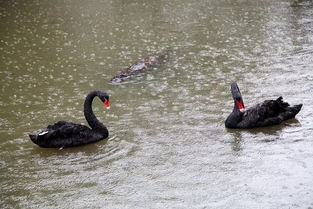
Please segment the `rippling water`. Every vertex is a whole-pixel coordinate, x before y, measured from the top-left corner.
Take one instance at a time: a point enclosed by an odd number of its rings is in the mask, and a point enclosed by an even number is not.
[[[0,208],[274,208],[313,208],[313,110],[313,30],[313,6],[311,1],[301,1],[297,4],[284,0],[275,1],[223,0],[182,1],[102,0],[86,1],[10,0],[0,2],[0,86],[1,93],[0,108],[0,181]],[[85,94],[94,89],[104,89],[111,95],[111,110],[105,111],[99,101],[95,101],[93,106],[97,115],[108,127],[111,135],[109,139],[90,145],[61,150],[40,148],[30,141],[27,134],[38,131],[59,120],[65,120],[86,124],[82,111]],[[303,103],[303,108],[296,119],[277,126],[248,130],[227,130],[224,126],[224,120],[233,108],[229,85],[237,80],[247,106],[282,95],[291,104]],[[112,85],[109,81],[119,70],[143,58],[167,48],[172,48],[170,58],[166,63],[146,74],[120,85]]]

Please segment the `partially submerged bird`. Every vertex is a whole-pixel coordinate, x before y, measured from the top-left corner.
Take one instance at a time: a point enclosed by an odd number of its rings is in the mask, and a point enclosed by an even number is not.
[[[231,91],[234,102],[234,107],[232,112],[227,118],[224,125],[228,128],[250,128],[267,126],[279,124],[283,121],[290,119],[295,117],[301,109],[302,104],[291,106],[286,102],[284,102],[282,97],[280,97],[275,100],[266,100],[262,103],[258,104],[251,108],[246,110],[243,101],[240,91],[236,82],[231,84]]]
[[[139,61],[128,67],[124,69],[111,79],[111,82],[114,83],[120,83],[129,79],[141,73],[142,73],[146,72],[150,70],[155,66],[160,64],[166,60],[168,58],[169,54],[169,50],[166,50],[156,55],[148,57],[143,60]]]
[[[89,93],[86,98],[84,104],[84,115],[91,129],[89,127],[82,125],[64,121],[59,121],[53,125],[49,125],[46,129],[37,134],[30,134],[29,137],[33,142],[41,147],[50,148],[61,148],[77,146],[83,145],[99,141],[108,137],[109,135],[108,129],[97,119],[93,112],[92,107],[92,102],[95,97],[97,97],[103,102],[105,107],[108,109],[110,108],[109,97],[107,93],[99,90],[96,90]]]

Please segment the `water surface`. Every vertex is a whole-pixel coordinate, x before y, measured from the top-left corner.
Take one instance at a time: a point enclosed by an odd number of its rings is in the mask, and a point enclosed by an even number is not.
[[[297,5],[287,0],[272,1],[212,0],[190,1],[95,0],[89,1],[10,0],[0,2],[0,135],[0,180],[0,208],[274,208],[313,208],[313,97],[313,9],[311,1],[301,1]],[[31,142],[27,135],[45,128],[49,124],[62,120],[86,124],[82,109],[84,99],[88,92],[95,89],[105,90],[110,94],[111,110],[105,111],[100,101],[95,101],[93,106],[98,117],[109,127],[110,139],[85,146],[62,150],[41,148]],[[291,104],[303,103],[303,108],[296,119],[277,126],[250,130],[226,130],[223,122],[234,106],[230,94],[230,84],[237,80],[247,107],[259,102],[281,96]],[[118,71],[143,58],[168,48],[172,50],[170,58],[166,63],[146,74],[120,85],[112,85],[109,81]]]

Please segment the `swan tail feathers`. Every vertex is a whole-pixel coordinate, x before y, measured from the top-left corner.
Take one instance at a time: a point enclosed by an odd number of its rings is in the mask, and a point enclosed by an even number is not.
[[[303,105],[304,104],[297,104],[299,105],[294,105],[294,106],[290,108],[292,113],[293,113],[293,117],[295,117],[300,111]]]
[[[300,111],[303,105],[301,104],[297,105],[295,105],[291,107],[286,108],[286,111],[279,116],[282,120],[286,120],[290,119],[295,118],[295,117]]]
[[[29,134],[29,136],[32,142],[33,141],[36,145],[37,143],[37,139],[38,135],[33,134]]]

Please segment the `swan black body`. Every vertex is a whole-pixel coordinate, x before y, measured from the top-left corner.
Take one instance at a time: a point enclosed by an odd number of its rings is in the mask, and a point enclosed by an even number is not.
[[[225,122],[225,126],[228,128],[250,128],[267,126],[279,124],[283,121],[289,119],[294,118],[297,113],[301,110],[303,104],[296,105],[291,107],[287,102],[284,102],[282,96],[275,100],[267,100],[249,109],[245,110],[244,104],[242,98],[240,91],[236,83],[231,83],[231,91],[234,101],[234,107],[232,113],[228,117]]]
[[[113,83],[120,83],[129,79],[141,73],[143,73],[150,70],[152,67],[158,65],[163,62],[168,58],[170,50],[166,50],[156,55],[148,57],[143,60],[139,61],[128,67],[123,70],[111,79],[112,84]]]
[[[97,119],[93,112],[92,107],[92,102],[95,97],[98,97],[104,104],[108,108],[110,107],[109,102],[109,97],[106,92],[101,91],[97,90],[89,93],[85,99],[84,108],[84,114],[87,121],[91,129],[89,127],[82,125],[64,121],[59,121],[53,125],[49,125],[46,130],[40,132],[40,133],[32,135],[28,135],[33,142],[41,147],[50,148],[60,148],[78,146],[87,144],[99,141],[108,137],[109,135],[108,129]]]

